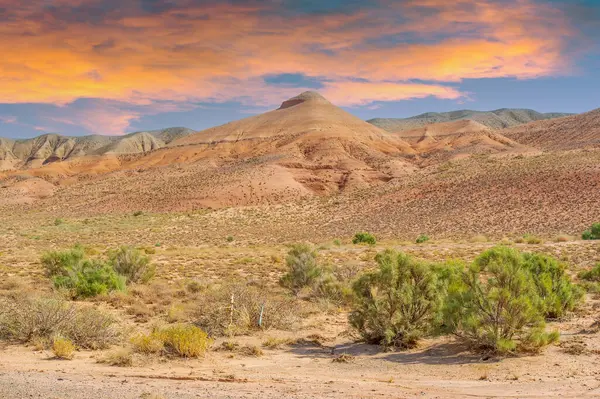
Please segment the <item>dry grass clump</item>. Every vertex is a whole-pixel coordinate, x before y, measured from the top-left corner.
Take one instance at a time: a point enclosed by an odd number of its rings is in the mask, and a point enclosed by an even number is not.
[[[355,356],[348,354],[344,353],[332,359],[332,362],[337,363],[351,363],[355,361]]]
[[[572,236],[564,234],[560,234],[555,237],[555,241],[558,242],[566,242],[573,241],[575,238]]]
[[[215,336],[244,334],[252,331],[271,328],[280,329],[289,329],[298,321],[299,313],[299,306],[293,299],[272,295],[257,287],[240,284],[211,285],[206,291],[199,294],[195,305],[197,310],[194,315],[195,323],[210,334]]]
[[[263,340],[262,346],[268,349],[278,349],[283,346],[290,345],[296,342],[296,340],[288,338],[284,338],[268,337],[264,342]]]
[[[254,345],[245,345],[245,346],[239,349],[238,351],[241,355],[251,357],[260,357],[264,355],[264,352],[258,346]]]
[[[470,242],[475,243],[483,243],[488,242],[488,238],[486,236],[482,235],[476,235],[470,239]]]
[[[75,347],[72,341],[68,338],[58,335],[53,338],[52,343],[52,352],[54,353],[55,357],[59,359],[70,360],[74,357]]]
[[[124,367],[129,367],[133,366],[133,351],[129,348],[118,348],[106,354],[105,356],[98,360],[98,363],[102,363],[107,364],[111,366]]]
[[[200,357],[205,353],[213,342],[204,331],[195,326],[183,324],[161,328],[157,328],[148,334],[140,334],[132,338],[131,342],[136,352],[147,354],[156,353],[170,354],[181,357],[188,358]]]
[[[116,327],[116,320],[109,315],[92,307],[77,307],[73,304],[57,298],[33,297],[22,297],[11,299],[2,299],[0,305],[0,337],[24,343],[30,343],[44,339],[50,339],[58,335],[69,339],[78,347],[88,349],[98,349],[105,348],[117,341],[119,336],[119,332]]]

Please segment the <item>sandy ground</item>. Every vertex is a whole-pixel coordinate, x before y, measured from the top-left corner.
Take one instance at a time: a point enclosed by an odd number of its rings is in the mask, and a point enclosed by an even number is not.
[[[502,359],[489,358],[471,354],[449,337],[426,340],[418,349],[404,352],[383,352],[376,346],[353,343],[338,332],[345,327],[345,314],[330,319],[323,331],[328,341],[321,346],[316,344],[295,345],[273,350],[264,349],[264,356],[252,357],[212,350],[202,359],[185,361],[173,359],[145,359],[141,365],[133,367],[114,367],[96,362],[104,356],[102,352],[78,352],[73,361],[54,360],[50,351],[37,351],[19,346],[5,346],[0,353],[0,397],[8,399],[26,398],[99,399],[156,397],[161,398],[298,398],[462,398],[466,397],[497,398],[594,398],[600,396],[600,335],[597,328],[589,328],[597,315],[593,303],[569,321],[554,325],[562,330],[562,342],[541,355]],[[236,339],[241,343],[259,344],[267,336],[280,333],[272,331]],[[348,363],[333,362],[341,354],[353,355]],[[581,353],[569,350],[578,345],[584,348]]]

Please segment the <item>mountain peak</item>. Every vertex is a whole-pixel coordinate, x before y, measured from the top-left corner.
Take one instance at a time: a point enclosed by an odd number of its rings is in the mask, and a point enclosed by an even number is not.
[[[282,103],[279,109],[286,109],[305,102],[309,102],[321,104],[332,104],[326,99],[322,95],[315,91],[307,91],[287,100]]]

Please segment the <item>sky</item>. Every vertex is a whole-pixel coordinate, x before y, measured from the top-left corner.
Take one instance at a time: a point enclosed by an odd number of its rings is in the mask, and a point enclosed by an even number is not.
[[[0,137],[26,138],[52,132],[68,135],[104,134],[111,135],[176,126],[199,130],[277,108],[281,102],[306,90],[317,90],[331,102],[364,119],[379,117],[406,117],[422,113],[465,109],[530,108],[542,112],[583,112],[600,107],[600,0],[369,0],[127,0],[0,0]]]

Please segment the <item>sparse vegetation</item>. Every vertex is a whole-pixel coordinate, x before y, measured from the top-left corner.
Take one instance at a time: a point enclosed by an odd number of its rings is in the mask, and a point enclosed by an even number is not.
[[[585,240],[600,240],[600,223],[594,223],[590,228],[582,233],[582,239]]]
[[[137,217],[143,215],[143,211],[137,210],[139,211],[135,211],[133,214],[134,217]]]
[[[379,268],[360,277],[353,285],[356,301],[354,308],[349,317],[350,324],[355,328],[366,342],[378,344],[386,347],[407,348],[414,347],[419,339],[430,331],[442,300],[443,293],[440,282],[431,266],[416,260],[404,254],[389,250],[378,254],[376,258]]]
[[[524,351],[535,352],[558,340],[558,332],[546,332],[544,319],[546,308],[537,288],[530,269],[521,253],[514,249],[505,247],[497,247],[484,252],[475,261],[472,265],[450,284],[448,297],[444,307],[444,329],[466,342],[475,350],[500,354],[508,354]]]
[[[367,232],[358,232],[360,233],[356,233],[352,241],[354,245],[355,244],[362,244],[375,245],[377,240],[375,236]]]

